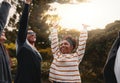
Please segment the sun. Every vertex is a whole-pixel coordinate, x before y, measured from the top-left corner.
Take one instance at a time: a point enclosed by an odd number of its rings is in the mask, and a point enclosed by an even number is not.
[[[82,27],[83,29],[82,24],[86,24],[90,26],[94,25],[93,24],[92,20],[95,16],[94,7],[93,8],[92,4],[88,3],[71,4],[61,4],[54,2],[56,3],[50,4],[51,6],[51,8],[53,12],[50,14],[56,14],[60,17],[59,24],[62,28],[73,29],[81,30]],[[89,27],[89,29],[94,29],[91,27]]]

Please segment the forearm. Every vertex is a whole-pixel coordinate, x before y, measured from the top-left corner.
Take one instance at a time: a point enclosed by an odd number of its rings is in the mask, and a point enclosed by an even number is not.
[[[8,18],[9,11],[11,7],[9,3],[6,2],[2,2],[0,9],[0,36],[1,34],[1,33],[4,28],[7,21],[7,16]]]
[[[80,33],[79,42],[78,47],[76,52],[78,55],[80,61],[84,55],[85,51],[86,43],[88,37],[88,33],[87,30],[82,30]]]
[[[54,54],[58,54],[59,50],[58,37],[57,29],[52,29],[51,32],[51,37],[50,35],[51,39],[51,47],[52,51]]]
[[[25,42],[27,34],[28,22],[29,11],[29,7],[30,5],[29,4],[25,4],[24,7],[21,18],[20,17],[20,21],[18,33],[18,41],[22,43]]]

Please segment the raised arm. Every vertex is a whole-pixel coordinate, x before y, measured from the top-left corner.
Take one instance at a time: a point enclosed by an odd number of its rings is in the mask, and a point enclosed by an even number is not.
[[[56,25],[55,27],[51,29],[51,33],[50,37],[51,43],[51,47],[53,54],[53,56],[58,55],[59,55],[60,51],[59,50],[59,46],[58,37],[58,33],[56,27],[55,29]]]
[[[7,21],[7,19],[9,12],[11,6],[10,3],[11,0],[4,0],[1,5],[0,10],[0,37],[2,32],[2,31],[4,28]]]
[[[26,40],[27,35],[28,21],[29,12],[29,8],[31,1],[32,0],[26,0],[25,3],[24,7],[21,18],[20,17],[20,22],[18,32],[18,36],[17,41],[21,43],[24,43]]]
[[[79,62],[81,62],[81,61],[83,57],[85,52],[86,42],[88,37],[88,33],[86,27],[82,26],[84,27],[83,30],[81,30],[80,34],[78,47],[76,51],[76,53],[78,57]]]

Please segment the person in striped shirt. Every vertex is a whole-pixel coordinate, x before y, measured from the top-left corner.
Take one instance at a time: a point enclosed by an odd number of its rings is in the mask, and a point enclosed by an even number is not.
[[[52,28],[50,36],[51,44],[51,48],[53,55],[54,58],[50,68],[49,76],[49,80],[53,83],[81,83],[81,79],[79,71],[79,65],[82,60],[83,57],[85,52],[86,42],[88,37],[88,33],[86,28],[87,27],[83,25],[83,29],[80,31],[79,42],[78,41],[78,46],[75,52],[73,54],[73,51],[76,47],[76,41],[72,38],[71,37],[67,37],[60,42],[60,45],[58,39],[57,26],[53,27],[53,30]]]

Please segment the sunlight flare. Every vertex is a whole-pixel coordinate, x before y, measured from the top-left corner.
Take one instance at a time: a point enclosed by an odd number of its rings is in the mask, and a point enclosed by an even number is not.
[[[95,14],[93,5],[89,3],[85,3],[69,4],[60,4],[56,2],[49,4],[50,6],[50,8],[47,13],[48,14],[52,16],[53,15],[58,15],[59,19],[58,21],[57,19],[57,21],[62,28],[73,29],[81,30],[82,27],[83,29],[82,24],[86,24],[89,25],[88,31],[89,30],[94,29],[92,26],[94,22],[91,20],[94,18]],[[49,18],[46,22],[46,23],[50,23],[52,19],[50,20]],[[54,20],[53,22],[55,22]]]

